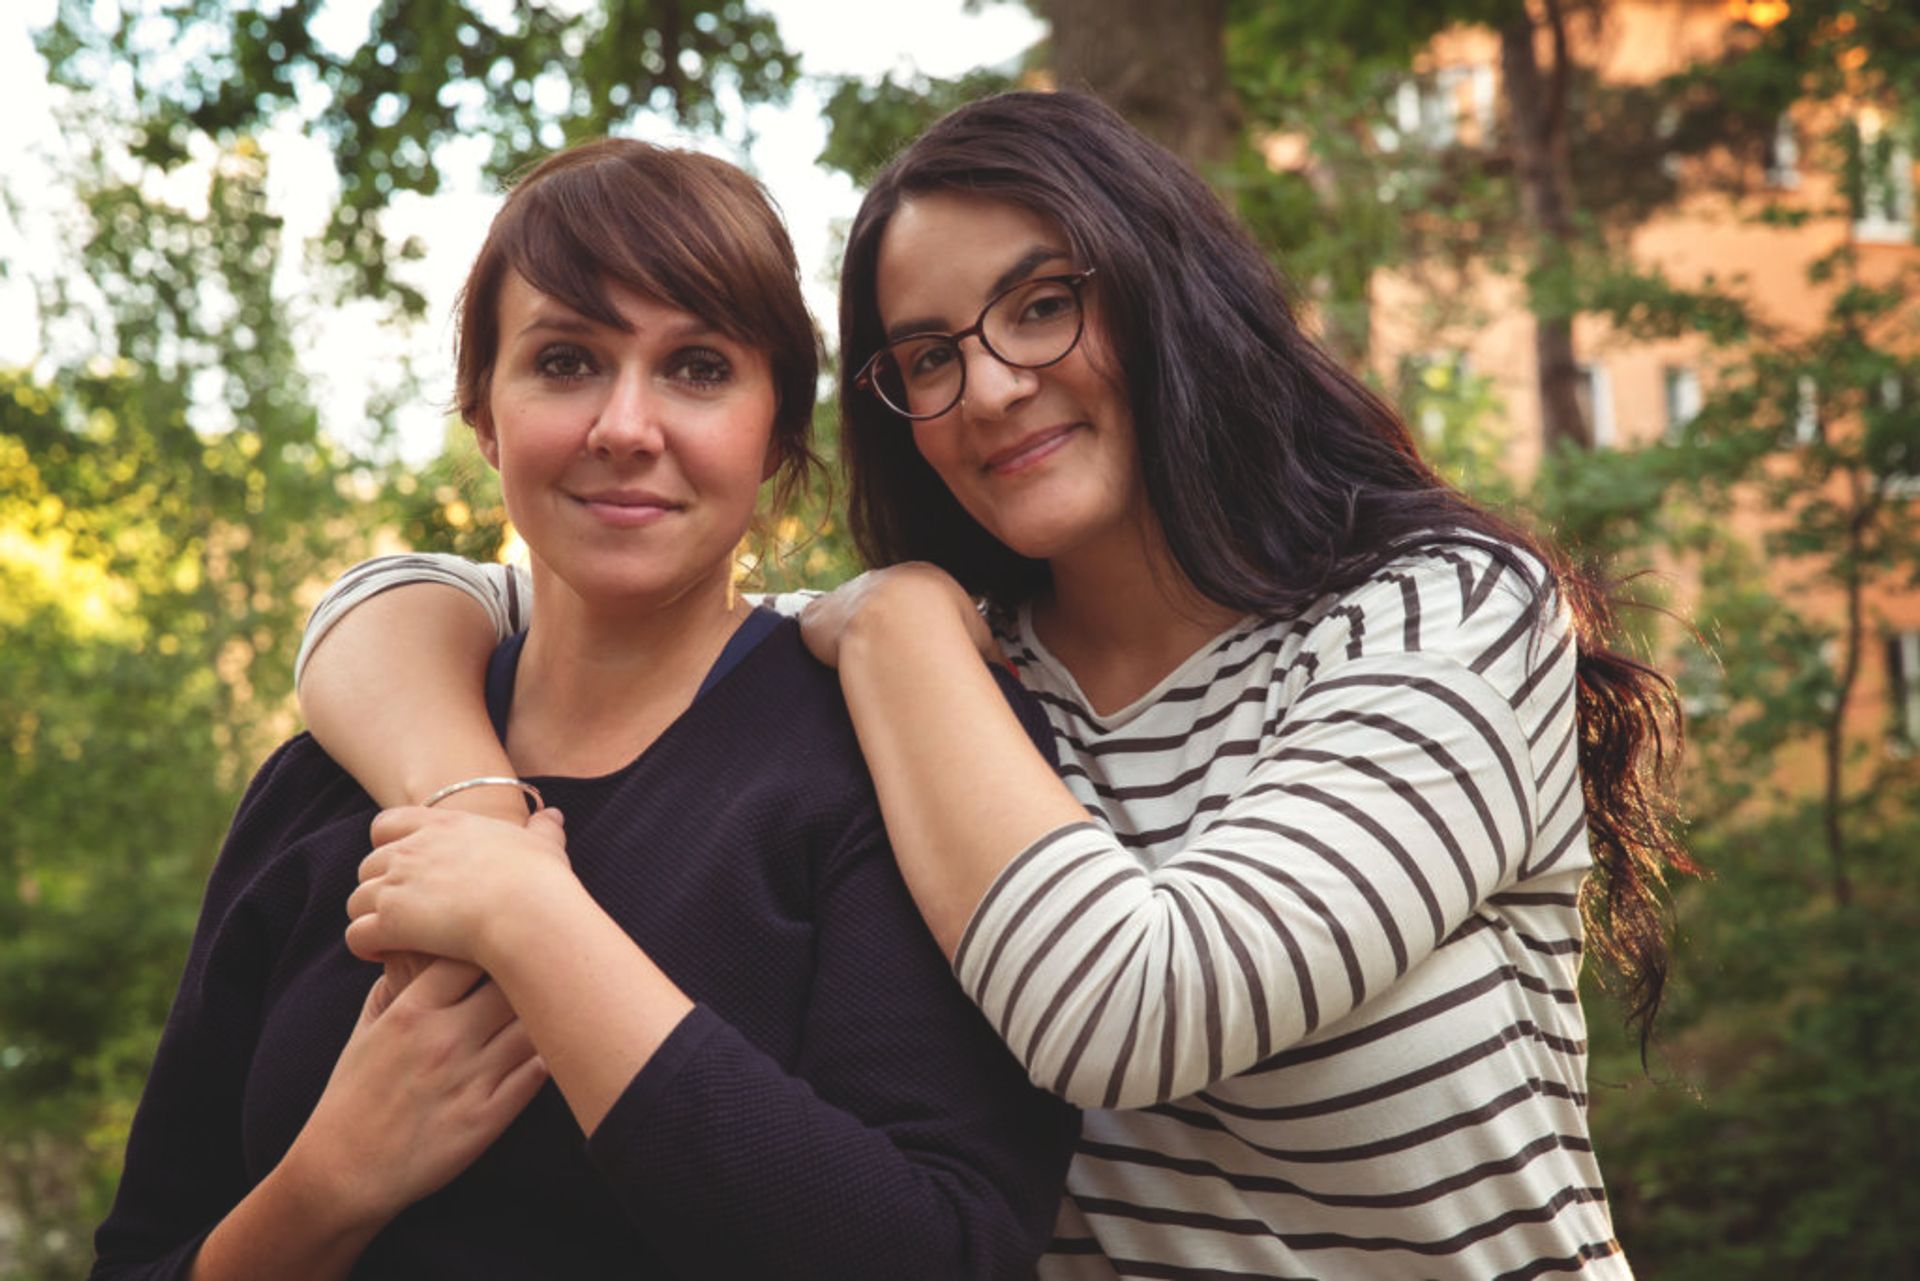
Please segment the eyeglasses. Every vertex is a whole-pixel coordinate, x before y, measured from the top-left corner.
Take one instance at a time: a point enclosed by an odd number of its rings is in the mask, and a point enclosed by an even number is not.
[[[1077,345],[1084,327],[1082,288],[1095,271],[1091,268],[1079,272],[1031,278],[1014,285],[989,299],[972,326],[952,334],[933,333],[910,335],[885,345],[869,359],[855,378],[855,385],[873,392],[888,408],[910,420],[932,419],[951,411],[964,396],[966,372],[959,344],[976,335],[985,351],[1007,366],[1029,370],[1047,367],[1065,358]]]

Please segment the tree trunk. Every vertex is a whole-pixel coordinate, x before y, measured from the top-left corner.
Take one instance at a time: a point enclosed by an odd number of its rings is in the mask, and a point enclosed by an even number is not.
[[[1846,799],[1844,769],[1846,751],[1845,722],[1851,696],[1859,676],[1865,638],[1863,560],[1866,555],[1864,531],[1874,516],[1874,503],[1857,469],[1848,472],[1851,514],[1847,524],[1847,544],[1839,562],[1845,602],[1845,622],[1833,705],[1823,728],[1824,768],[1822,807],[1822,826],[1829,862],[1830,883],[1835,901],[1843,907],[1852,904],[1853,896],[1844,819]]]
[[[1227,82],[1225,51],[1226,0],[1042,0],[1040,7],[1051,26],[1051,65],[1060,87],[1086,89],[1107,102],[1147,134],[1202,169],[1228,157],[1237,126]]]
[[[1544,0],[1545,14],[1553,36],[1554,60],[1543,76],[1536,49],[1536,26],[1523,1],[1517,15],[1501,29],[1502,71],[1509,118],[1512,151],[1525,221],[1533,237],[1530,300],[1536,324],[1537,377],[1544,443],[1549,452],[1565,443],[1585,450],[1594,443],[1579,400],[1580,373],[1573,350],[1572,319],[1566,287],[1574,238],[1566,121],[1568,58],[1564,17],[1558,0]]]

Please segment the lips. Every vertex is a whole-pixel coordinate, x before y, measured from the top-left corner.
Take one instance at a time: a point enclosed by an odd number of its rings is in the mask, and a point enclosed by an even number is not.
[[[610,525],[630,527],[653,523],[680,509],[682,505],[654,492],[641,489],[611,489],[578,494],[573,496],[591,516]]]
[[[1082,424],[1071,423],[1060,426],[1047,428],[1029,435],[988,456],[983,463],[983,470],[999,475],[1014,475],[1038,465],[1065,445]]]

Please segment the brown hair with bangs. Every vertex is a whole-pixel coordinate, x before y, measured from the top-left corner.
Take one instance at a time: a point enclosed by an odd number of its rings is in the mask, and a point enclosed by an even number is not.
[[[461,294],[456,352],[456,399],[461,418],[472,426],[483,420],[500,343],[499,296],[508,272],[516,272],[539,290],[595,321],[627,330],[609,291],[616,284],[697,316],[730,338],[768,353],[777,400],[772,434],[780,454],[772,503],[783,507],[819,465],[809,441],[820,359],[818,337],[800,292],[797,260],[784,226],[763,188],[737,167],[713,157],[629,139],[607,138],[578,144],[542,160],[516,181],[471,268]]]

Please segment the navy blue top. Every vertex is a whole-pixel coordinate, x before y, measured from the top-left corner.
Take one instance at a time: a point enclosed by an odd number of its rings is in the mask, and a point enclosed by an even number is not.
[[[587,1139],[551,1084],[467,1171],[390,1222],[361,1257],[355,1277],[407,1279],[734,1277],[908,1278],[1028,1276],[1053,1224],[1078,1115],[1035,1088],[952,978],[897,873],[835,677],[807,655],[794,622],[775,620],[738,639],[742,652],[643,755],[603,779],[533,779],[567,814],[571,865],[589,891],[696,1003]],[[283,745],[253,780],[213,872],[185,974],[133,1127],[116,1205],[97,1235],[96,1278],[184,1278],[203,1236],[279,1161],[313,1109],[378,969],[345,951],[343,906],[366,848],[374,802],[304,734]],[[1045,720],[1019,697],[1028,732],[1046,744]]]
[[[517,677],[517,668],[528,632],[520,631],[509,636],[497,646],[489,661],[486,678],[485,696],[488,715],[497,735],[504,741]],[[696,691],[696,701],[712,688],[763,640],[777,630],[784,620],[781,614],[758,606],[737,626]]]

